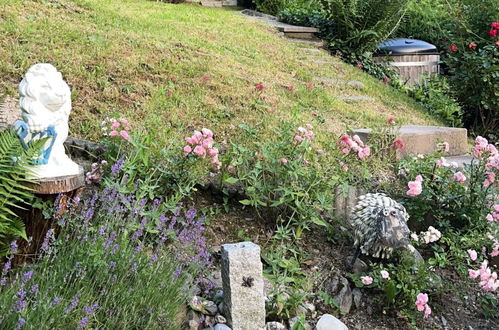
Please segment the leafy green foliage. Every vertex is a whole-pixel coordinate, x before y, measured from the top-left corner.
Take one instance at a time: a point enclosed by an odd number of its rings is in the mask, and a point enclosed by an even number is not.
[[[319,0],[253,0],[257,10],[264,13],[272,15],[277,15],[282,11],[288,9],[298,9],[296,8],[312,10],[319,8],[320,4]]]
[[[346,48],[360,54],[367,52],[374,51],[379,43],[387,38],[395,32],[401,21],[405,13],[409,0],[323,0],[322,2],[326,13],[326,17],[335,23],[335,36],[331,43],[331,47],[335,49],[342,49]]]
[[[462,124],[462,111],[460,105],[449,95],[452,95],[452,90],[445,77],[443,76],[433,75],[422,80],[418,85],[411,88],[409,94],[413,97],[433,116],[440,119],[447,125],[454,127],[460,127]]]
[[[410,157],[403,159],[400,163],[400,168],[407,180],[401,180],[400,194],[405,197],[402,202],[411,216],[412,225],[418,227],[425,227],[435,224],[444,229],[454,229],[458,230],[483,227],[487,222],[485,218],[489,209],[488,204],[493,197],[495,188],[483,184],[486,177],[486,160],[474,158],[472,164],[466,164],[464,168],[455,168],[456,165],[438,165],[437,162],[442,155],[441,152],[421,158],[417,157]],[[414,197],[410,197],[405,194],[407,181],[413,180],[418,174],[424,178],[422,193]],[[466,177],[466,185],[455,180],[454,174],[460,170]]]
[[[309,229],[312,223],[325,226],[326,224],[322,218],[322,214],[331,209],[334,196],[334,188],[338,180],[333,167],[329,162],[320,161],[323,156],[315,149],[311,140],[305,139],[301,142],[294,141],[294,136],[298,133],[295,126],[289,123],[284,123],[274,138],[262,141],[258,137],[258,133],[248,129],[248,141],[252,141],[248,147],[232,142],[222,163],[232,166],[233,171],[224,173],[223,180],[239,183],[243,188],[247,198],[240,200],[241,204],[256,208],[258,212],[265,212],[265,218],[276,219],[278,224],[284,223],[295,230],[294,235],[299,238],[304,229]]]
[[[0,132],[0,256],[5,255],[8,249],[8,244],[19,237],[27,239],[22,221],[18,219],[13,209],[23,207],[21,206],[34,197],[23,183],[32,182],[24,177],[28,171],[27,169],[28,161],[38,154],[40,148],[43,144],[45,140],[41,140],[34,145],[28,152],[24,150],[15,132],[13,131]]]
[[[463,120],[467,127],[473,128],[482,134],[498,134],[499,126],[499,47],[495,45],[494,41],[491,40],[483,46],[479,46],[476,50],[470,48],[465,44],[461,44],[458,50],[449,53],[445,62],[448,67],[449,81],[453,89],[454,94],[463,107]]]

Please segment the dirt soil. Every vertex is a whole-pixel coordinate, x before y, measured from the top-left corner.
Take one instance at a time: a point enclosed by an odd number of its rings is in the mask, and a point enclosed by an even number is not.
[[[342,316],[337,312],[325,310],[319,310],[319,315],[323,312],[328,312],[334,314],[352,330],[399,329],[447,329],[490,330],[499,329],[499,319],[487,319],[481,313],[481,309],[476,298],[482,293],[478,287],[471,287],[462,281],[454,270],[446,269],[439,273],[444,283],[462,283],[460,292],[444,292],[432,306],[433,314],[427,319],[422,319],[414,326],[410,324],[407,318],[397,311],[383,311],[382,307],[377,301],[377,294],[370,290],[361,289],[362,299],[360,308],[356,309],[354,303],[349,314]],[[264,250],[270,243],[275,229],[270,220],[264,221],[255,214],[253,210],[237,205],[230,205],[229,213],[222,212],[213,216],[207,228],[207,238],[215,253],[219,251],[222,244],[231,243],[248,239],[262,246]],[[314,286],[319,289],[322,284],[336,275],[346,276],[349,271],[345,262],[346,257],[352,254],[352,242],[348,238],[338,235],[333,244],[329,238],[327,232],[321,228],[317,227],[306,233],[298,245],[311,256],[302,267],[307,272],[319,271],[322,276]],[[221,200],[210,195],[206,192],[202,192],[195,200],[198,207],[215,206],[222,208]],[[499,300],[499,294],[495,297]]]

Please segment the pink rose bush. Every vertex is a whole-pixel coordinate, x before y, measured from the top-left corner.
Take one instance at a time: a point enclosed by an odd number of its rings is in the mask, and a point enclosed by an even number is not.
[[[428,300],[428,295],[423,293],[419,293],[417,296],[416,302],[415,303],[418,311],[420,312],[424,312],[424,317],[427,318],[431,315],[431,309],[428,304],[429,298]]]
[[[129,122],[125,118],[121,117],[117,119],[115,118],[106,118],[101,124],[101,128],[105,136],[115,137],[119,136],[127,141],[131,140],[128,132],[130,128]]]
[[[183,150],[186,155],[193,154],[203,159],[209,156],[210,160],[210,163],[214,165],[216,169],[220,169],[222,165],[219,159],[219,150],[214,147],[213,133],[210,129],[204,128],[200,131],[194,131],[193,135],[184,139],[189,145],[184,146]]]

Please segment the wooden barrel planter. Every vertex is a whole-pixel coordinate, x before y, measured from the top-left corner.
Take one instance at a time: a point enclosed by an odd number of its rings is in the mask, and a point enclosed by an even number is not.
[[[438,74],[439,70],[440,56],[436,47],[429,43],[420,40],[410,39],[390,39],[378,45],[378,50],[375,54],[374,61],[378,63],[385,63],[394,68],[398,74],[401,81],[407,85],[413,85],[420,81],[423,74]]]

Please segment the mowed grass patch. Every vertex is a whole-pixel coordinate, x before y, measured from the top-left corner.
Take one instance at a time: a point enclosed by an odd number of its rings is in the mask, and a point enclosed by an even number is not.
[[[331,141],[331,133],[340,134],[347,127],[367,127],[385,122],[387,116],[395,116],[399,123],[424,124],[436,124],[410,98],[323,51],[312,55],[333,61],[325,65],[314,63],[305,49],[311,46],[291,42],[280,36],[270,27],[242,16],[234,9],[210,8],[187,4],[175,5],[142,0],[36,0],[5,0],[0,12],[0,94],[16,95],[17,84],[30,66],[39,62],[53,63],[63,74],[73,91],[73,112],[70,125],[71,135],[98,140],[101,134],[99,123],[107,116],[119,114],[130,118],[135,129],[142,128],[155,135],[155,141],[166,144],[173,139],[180,139],[192,130],[204,126],[212,128],[220,137],[228,133],[230,124],[247,123],[261,128],[263,136],[273,134],[275,128],[282,120],[313,123],[320,140]],[[345,85],[329,86],[314,83],[314,88],[307,88],[307,82],[313,82],[313,77],[320,77],[362,81],[367,88],[357,91]],[[342,95],[363,95],[372,97],[373,101],[348,103],[337,98]],[[259,82],[265,86],[260,93],[254,88]]]

